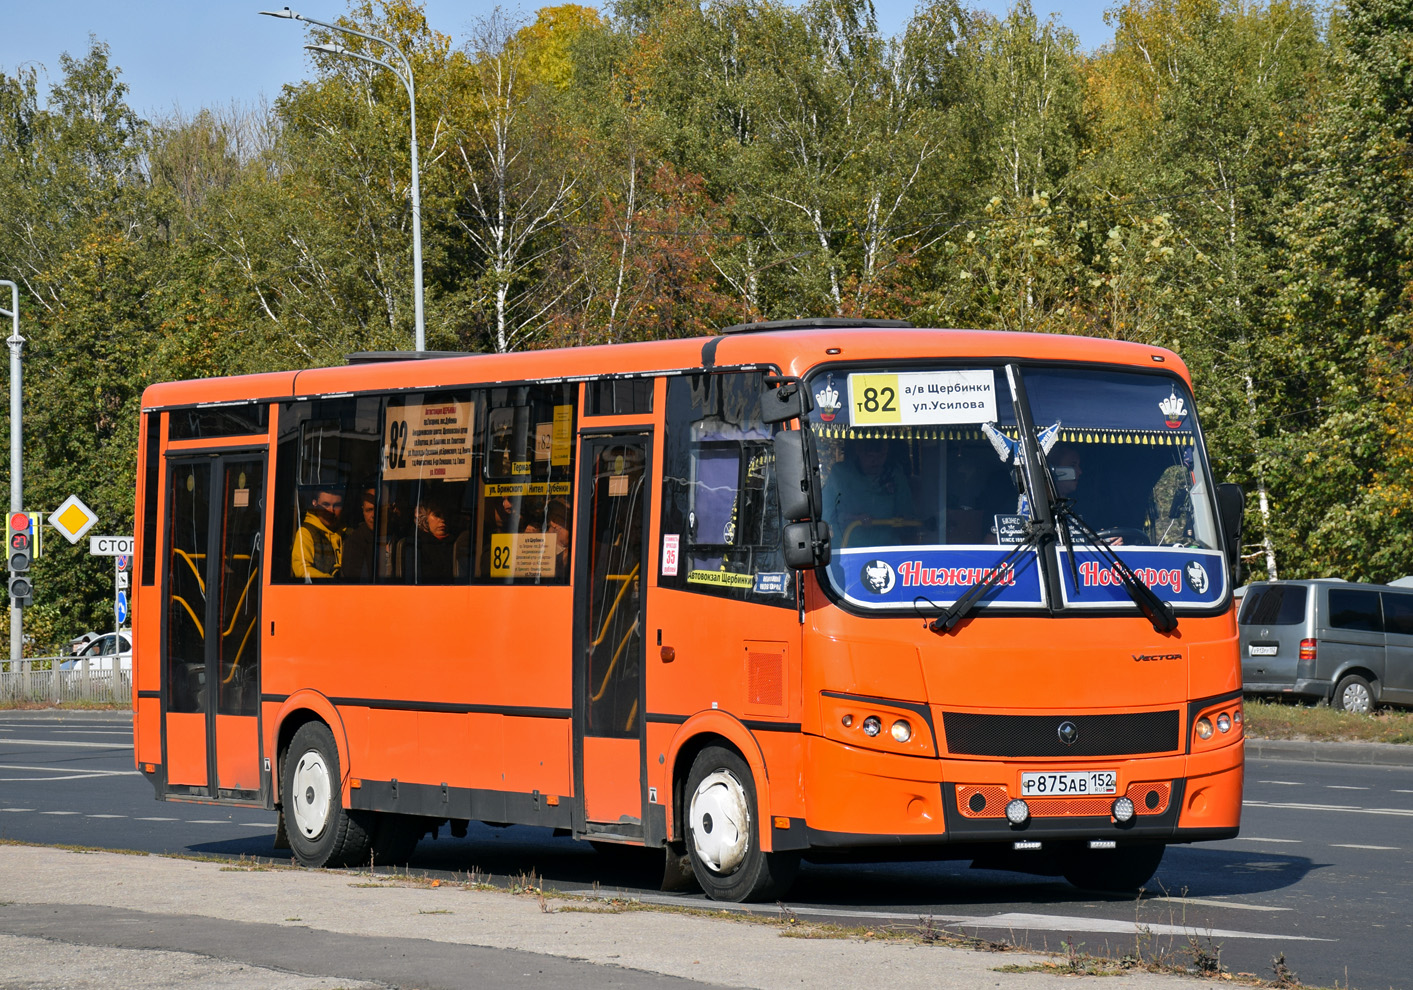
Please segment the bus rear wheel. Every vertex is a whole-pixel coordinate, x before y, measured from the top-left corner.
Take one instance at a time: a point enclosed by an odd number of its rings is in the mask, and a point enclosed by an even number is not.
[[[368,816],[341,806],[341,775],[337,748],[332,733],[323,722],[312,721],[297,730],[286,753],[282,777],[282,806],[290,848],[299,864],[308,867],[342,866],[363,862],[369,853],[370,833]]]
[[[1146,885],[1154,875],[1165,852],[1165,846],[1161,844],[1141,844],[1106,850],[1079,849],[1070,853],[1063,863],[1062,876],[1077,888],[1099,891],[1126,893],[1133,892]]]
[[[714,900],[737,902],[767,900],[781,896],[791,884],[799,867],[798,853],[765,853],[760,849],[758,808],[751,769],[737,753],[721,747],[709,747],[696,756],[688,776],[686,795],[686,821],[687,847],[694,875],[705,893]]]

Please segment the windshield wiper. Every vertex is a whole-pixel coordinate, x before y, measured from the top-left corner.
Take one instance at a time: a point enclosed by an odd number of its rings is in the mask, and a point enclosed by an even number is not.
[[[1003,580],[1026,551],[1037,545],[1044,535],[1054,531],[1049,524],[1027,519],[1027,535],[980,581],[971,586],[966,592],[927,626],[931,631],[939,633],[949,632],[969,614],[988,592]]]
[[[1069,564],[1078,588],[1078,578],[1076,556],[1067,523],[1072,523],[1090,542],[1098,553],[1119,576],[1125,591],[1158,633],[1169,633],[1177,628],[1178,622],[1171,604],[1161,598],[1141,580],[1105,540],[1096,533],[1074,510],[1069,499],[1058,498],[1051,502],[1051,512],[1056,521],[1066,547],[1069,551]]]

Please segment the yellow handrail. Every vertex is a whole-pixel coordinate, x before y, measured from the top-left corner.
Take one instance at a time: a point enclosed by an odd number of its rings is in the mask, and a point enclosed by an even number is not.
[[[196,578],[200,589],[204,594],[206,590],[203,579],[193,560],[198,559],[205,560],[205,554],[188,554],[184,551],[178,548],[173,548],[173,553],[185,560]]]
[[[199,633],[204,638],[204,628],[202,623],[188,603],[180,596],[173,594],[172,600],[180,603],[187,611],[196,625]]]
[[[229,628],[222,633],[222,638],[228,636],[234,629],[240,614],[241,605],[244,601],[250,589],[252,583],[255,581],[259,574],[258,570],[253,570],[250,575],[234,608],[232,614],[232,621]]]
[[[629,575],[606,575],[604,581],[621,581],[622,585],[602,623],[599,635],[590,644],[590,648],[599,646],[606,636],[610,622],[616,610],[631,584],[637,577],[641,564],[635,566]]]
[[[605,673],[598,692],[592,696],[591,701],[596,702],[602,698],[618,662],[629,642],[638,629],[638,621],[636,617],[615,651],[610,663],[609,667]]]
[[[229,683],[233,678],[239,666],[244,649],[249,639],[251,633],[257,625],[258,617],[251,621],[237,651],[236,657],[230,669],[230,671],[222,681],[223,684]]]

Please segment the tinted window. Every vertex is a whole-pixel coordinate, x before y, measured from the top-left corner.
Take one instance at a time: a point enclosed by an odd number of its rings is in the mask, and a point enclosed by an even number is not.
[[[268,428],[269,405],[265,403],[247,404],[207,407],[191,409],[176,409],[169,411],[169,440],[200,439],[266,433]]]
[[[1330,625],[1336,628],[1377,632],[1382,631],[1382,624],[1379,592],[1332,588],[1329,591]]]
[[[1263,589],[1252,589],[1248,594],[1239,619],[1242,624],[1269,626],[1298,624],[1305,619],[1308,587],[1301,585],[1274,585]]]
[[[588,383],[586,402],[586,415],[617,415],[648,414],[652,413],[652,403],[654,380],[650,378],[633,379],[601,379]]]
[[[1382,596],[1385,627],[1385,632],[1401,635],[1413,635],[1413,595],[1385,593]]]

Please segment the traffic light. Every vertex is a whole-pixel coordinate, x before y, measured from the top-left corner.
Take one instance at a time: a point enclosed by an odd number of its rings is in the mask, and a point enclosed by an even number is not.
[[[27,573],[32,558],[33,522],[30,514],[23,512],[10,512],[7,519],[8,563],[10,574],[8,588],[12,605],[25,606],[32,602],[32,583]]]

